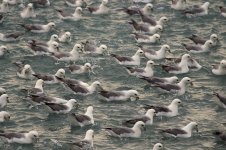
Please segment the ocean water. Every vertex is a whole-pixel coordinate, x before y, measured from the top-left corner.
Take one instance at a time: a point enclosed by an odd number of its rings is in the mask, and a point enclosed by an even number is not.
[[[48,33],[38,34],[27,32],[20,41],[14,42],[0,42],[0,45],[7,45],[11,52],[0,59],[0,85],[6,89],[10,102],[4,110],[9,111],[12,119],[8,122],[0,124],[1,130],[12,131],[29,131],[35,129],[40,133],[40,138],[38,142],[32,145],[7,144],[2,138],[0,141],[0,149],[9,150],[42,150],[46,149],[57,150],[65,150],[70,149],[70,142],[76,141],[83,138],[87,130],[91,128],[95,133],[94,144],[96,150],[147,150],[152,148],[154,144],[158,142],[163,143],[167,150],[225,150],[226,144],[216,140],[211,131],[217,129],[225,129],[224,124],[226,117],[226,111],[218,106],[215,101],[217,99],[212,95],[213,91],[219,91],[224,92],[226,82],[225,77],[216,76],[211,73],[211,64],[216,63],[225,58],[226,53],[225,48],[225,39],[226,19],[221,16],[217,6],[226,4],[224,0],[209,0],[210,4],[209,15],[196,18],[186,18],[180,12],[171,9],[169,1],[165,0],[160,0],[154,3],[154,10],[153,14],[157,19],[163,16],[167,16],[170,20],[164,28],[160,43],[152,45],[148,44],[144,45],[157,50],[162,44],[169,44],[175,56],[180,56],[186,52],[181,45],[182,42],[187,43],[192,42],[185,38],[193,34],[197,34],[208,38],[212,33],[216,33],[220,38],[220,43],[209,52],[195,55],[191,54],[202,65],[206,68],[196,72],[192,72],[182,75],[177,75],[180,79],[186,76],[190,77],[194,82],[194,87],[188,87],[187,93],[182,96],[177,96],[170,94],[164,94],[155,88],[145,88],[146,82],[132,76],[129,76],[123,67],[117,64],[110,56],[102,55],[98,56],[94,55],[85,55],[75,64],[83,64],[88,61],[101,67],[95,69],[95,74],[87,75],[72,75],[66,69],[66,76],[84,81],[90,83],[96,80],[100,81],[105,89],[137,89],[141,95],[140,101],[131,102],[131,101],[117,103],[113,102],[103,102],[97,93],[87,96],[79,96],[74,94],[59,84],[49,85],[45,85],[44,89],[50,96],[61,97],[67,99],[74,98],[78,100],[80,106],[71,111],[77,113],[84,113],[87,106],[93,105],[94,111],[95,125],[83,128],[71,128],[68,119],[68,115],[61,115],[51,114],[42,107],[34,108],[29,109],[29,105],[20,89],[33,87],[36,80],[25,80],[21,79],[16,76],[16,68],[12,63],[16,61],[22,60],[31,65],[35,72],[48,73],[54,74],[60,68],[66,68],[67,63],[62,63],[56,64],[56,61],[49,57],[45,56],[33,56],[26,44],[27,41],[32,39],[47,40],[53,34],[63,31],[70,31],[72,34],[72,42],[68,44],[61,44],[60,49],[63,51],[70,51],[74,44],[89,39],[96,40],[98,44],[107,44],[110,53],[132,56],[138,48],[134,38],[130,35],[133,31],[132,27],[128,24],[130,17],[140,21],[140,17],[136,15],[131,17],[123,13],[113,12],[107,15],[92,15],[86,10],[84,13],[85,19],[78,21],[62,21],[57,17],[55,9],[59,8],[74,12],[74,8],[68,7],[63,0],[51,0],[51,6],[47,8],[39,8],[35,10],[38,14],[37,18],[22,20],[18,14],[21,10],[19,6],[11,7],[9,12],[6,16],[4,23],[0,25],[0,32],[5,33],[19,31],[26,31],[18,24],[29,23],[41,23],[45,24],[50,21],[54,21],[57,25],[56,29]],[[169,118],[154,118],[154,124],[151,126],[147,126],[147,130],[143,132],[141,137],[137,139],[124,138],[122,139],[110,137],[101,129],[105,127],[120,126],[123,119],[141,115],[145,112],[140,106],[144,104],[156,104],[167,105],[175,98],[181,98],[184,107],[179,109],[180,116]],[[197,121],[199,128],[199,133],[194,133],[190,139],[165,138],[159,133],[160,129],[184,126],[192,121]],[[132,5],[131,0],[110,0],[109,7],[113,9]],[[173,76],[162,71],[161,67],[157,66],[154,68],[156,76]],[[206,1],[201,0],[189,0],[188,4],[196,3],[200,4]],[[148,60],[143,57],[141,66],[144,66]],[[163,63],[163,61],[156,61],[156,63]]]

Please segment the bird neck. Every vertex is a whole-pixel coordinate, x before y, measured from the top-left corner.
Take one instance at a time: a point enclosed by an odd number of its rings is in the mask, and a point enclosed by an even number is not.
[[[140,59],[140,55],[136,53],[136,54],[131,57],[133,59],[139,61]]]
[[[35,88],[39,89],[43,91],[43,88],[41,84],[37,83],[35,86]]]
[[[89,118],[93,119],[93,115],[92,111],[87,110],[85,114],[85,115],[91,117]]]
[[[141,135],[141,130],[139,126],[135,124],[132,129],[138,137],[139,136]]]
[[[164,48],[162,48],[156,52],[157,54],[163,57],[165,57],[166,51]]]
[[[176,105],[172,103],[167,107],[175,114],[179,113],[178,112],[178,105]]]
[[[185,130],[187,133],[191,134],[193,127],[191,124],[189,124],[187,125],[181,129]]]

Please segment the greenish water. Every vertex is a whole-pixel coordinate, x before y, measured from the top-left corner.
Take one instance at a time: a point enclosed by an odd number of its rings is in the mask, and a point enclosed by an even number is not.
[[[68,44],[61,44],[61,49],[67,51],[71,50],[74,44],[86,39],[94,39],[103,44],[108,45],[110,53],[115,53],[123,55],[133,55],[137,49],[136,42],[130,34],[133,32],[132,27],[127,23],[130,17],[120,13],[112,13],[108,15],[100,16],[91,15],[86,11],[84,15],[87,18],[78,22],[66,21],[61,21],[55,13],[54,8],[61,8],[73,11],[75,10],[65,5],[64,1],[52,0],[52,6],[45,9],[37,9],[38,15],[35,19],[22,20],[17,14],[21,9],[18,7],[12,7],[10,13],[8,13],[4,23],[0,25],[0,32],[4,33],[24,30],[17,24],[24,23],[46,23],[53,20],[57,25],[57,31],[53,31],[45,34],[36,34],[27,32],[22,40],[18,42],[8,43],[0,42],[10,48],[11,53],[0,59],[0,83],[2,87],[6,88],[10,98],[10,102],[5,109],[11,113],[11,121],[6,123],[1,123],[1,130],[26,131],[34,129],[40,133],[40,139],[35,145],[27,145],[7,144],[0,140],[0,149],[10,149],[8,150],[21,149],[26,150],[37,149],[41,150],[48,149],[69,149],[67,142],[74,141],[83,138],[86,131],[90,128],[94,129],[95,133],[94,143],[95,149],[124,150],[150,150],[155,143],[160,142],[164,144],[167,149],[174,150],[225,150],[226,144],[215,140],[211,130],[218,129],[224,129],[224,125],[220,124],[226,120],[226,114],[225,110],[217,106],[212,95],[212,91],[224,91],[226,82],[225,77],[214,76],[211,72],[211,64],[219,61],[224,58],[226,53],[225,48],[225,29],[226,19],[219,15],[218,5],[226,4],[220,0],[210,0],[210,15],[197,18],[188,19],[184,17],[177,11],[170,9],[168,1],[164,0],[154,4],[155,10],[153,14],[157,18],[164,16],[170,17],[170,21],[161,36],[161,43],[154,45],[146,45],[158,49],[161,44],[169,44],[175,56],[186,53],[180,44],[181,42],[191,42],[185,38],[193,33],[208,37],[213,33],[219,34],[220,40],[220,44],[209,53],[195,55],[191,54],[191,56],[197,59],[200,63],[208,68],[208,71],[204,69],[197,72],[191,72],[185,75],[179,75],[178,77],[188,76],[193,79],[195,84],[185,95],[178,97],[182,100],[184,107],[179,109],[180,115],[173,118],[154,119],[154,125],[147,127],[140,138],[136,139],[121,139],[109,137],[102,129],[103,127],[116,126],[121,125],[121,121],[127,118],[143,114],[143,110],[139,107],[143,104],[157,104],[168,105],[176,96],[168,94],[163,94],[154,88],[149,89],[143,88],[147,83],[132,76],[128,76],[127,72],[111,58],[107,56],[85,56],[77,63],[91,62],[102,67],[95,70],[96,74],[91,76],[85,75],[71,75],[67,69],[66,74],[67,77],[75,78],[90,83],[98,79],[106,89],[137,89],[141,94],[141,100],[136,102],[112,103],[101,102],[97,93],[86,97],[74,95],[60,84],[52,85],[45,85],[44,90],[52,96],[61,97],[68,99],[73,98],[78,99],[80,107],[72,111],[78,113],[83,113],[88,105],[94,105],[94,110],[95,126],[83,128],[71,128],[66,115],[58,115],[50,114],[41,107],[29,109],[27,102],[23,100],[24,96],[20,92],[21,88],[34,86],[35,80],[32,81],[19,79],[16,75],[16,69],[12,62],[23,60],[32,66],[35,72],[55,73],[60,68],[64,68],[68,64],[61,63],[56,65],[52,58],[45,56],[32,56],[29,49],[26,45],[26,41],[33,39],[47,40],[52,34],[57,33],[61,30],[69,31],[73,34],[72,43]],[[195,133],[190,139],[177,139],[171,138],[163,140],[159,130],[171,127],[180,127],[185,125],[191,121],[196,121],[199,125],[200,134]],[[130,5],[129,1],[111,0],[109,5],[111,9]],[[162,71],[160,67],[155,67],[155,75],[160,76],[171,76]],[[51,139],[57,140],[63,147],[53,143]],[[142,65],[143,67],[148,59],[142,58]],[[137,20],[139,20],[139,16],[132,16]],[[197,0],[199,4],[205,1]],[[197,1],[188,1],[191,3]]]

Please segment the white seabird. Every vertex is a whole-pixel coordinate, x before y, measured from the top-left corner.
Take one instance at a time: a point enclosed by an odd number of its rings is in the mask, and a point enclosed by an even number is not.
[[[180,62],[176,64],[170,64],[162,65],[162,69],[169,73],[179,74],[188,73],[189,71],[188,62],[191,57],[189,54],[184,54],[182,57]]]
[[[146,81],[151,84],[163,83],[167,83],[171,84],[177,82],[175,81],[180,81],[177,79],[179,78],[175,76],[169,77],[162,77],[164,78],[153,76],[154,77],[149,77],[139,76],[137,77]]]
[[[27,30],[31,32],[38,33],[43,33],[48,32],[56,26],[54,22],[50,22],[50,23],[44,25],[40,24],[21,24],[21,26],[25,28]]]
[[[220,12],[223,17],[226,17],[226,8],[222,6],[219,6]]]
[[[162,144],[160,143],[156,143],[153,147],[153,149],[151,150],[163,150],[164,148]]]
[[[103,128],[111,135],[117,137],[124,137],[139,138],[141,135],[141,128],[145,127],[145,126],[144,122],[140,121],[136,122],[132,128],[121,127],[117,127]]]
[[[153,119],[155,114],[155,110],[153,109],[149,109],[145,114],[145,115],[139,117],[135,117],[135,118],[124,121],[123,122],[124,125],[130,125],[130,124],[134,125],[136,122],[141,121],[145,123],[145,125],[152,125],[153,123]]]
[[[79,51],[83,49],[82,48],[81,44],[75,44],[73,48],[70,52],[56,52],[52,53],[52,56],[58,61],[73,62],[78,61],[80,57]]]
[[[103,53],[107,52],[108,47],[107,46],[102,44],[103,45],[101,45],[98,47],[94,45],[93,46],[87,47],[87,46],[83,48],[85,53],[89,53],[100,54],[105,54]]]
[[[0,111],[0,122],[4,122],[10,120],[10,114],[8,112],[4,111]]]
[[[47,41],[41,41],[33,40],[31,41],[37,45],[45,47],[49,47],[53,46],[54,43],[57,42],[58,38],[58,35],[55,34],[51,35],[50,39],[48,40],[50,41],[45,42]]]
[[[150,34],[154,34],[160,32],[164,31],[163,30],[163,27],[161,25],[151,26],[149,24],[141,22],[141,23],[136,22],[134,19],[131,19],[131,21],[129,21],[129,25],[130,23],[137,32],[142,32]]]
[[[186,90],[186,84],[189,83],[192,85],[192,82],[190,78],[188,77],[184,77],[179,83],[175,84],[160,83],[156,83],[156,84],[155,86],[160,88],[166,91],[170,92],[177,93],[177,95],[181,95],[185,94]]]
[[[147,4],[142,8],[135,6],[131,6],[127,8],[128,7],[124,7],[117,10],[122,11],[128,14],[129,15],[139,14],[139,12],[140,10],[143,14],[148,15],[149,15],[151,11],[153,11],[154,6],[150,3]]]
[[[8,53],[8,48],[6,46],[2,45],[1,47],[0,45],[0,57],[3,56],[7,51]]]
[[[89,129],[86,133],[85,138],[83,140],[76,142],[73,143],[74,146],[75,144],[75,146],[80,148],[83,149],[88,149],[86,150],[91,149],[93,149],[94,146],[93,142],[94,138],[94,131],[91,129]]]
[[[8,94],[2,94],[0,97],[0,108],[2,108],[6,107],[8,102],[9,102],[9,98]]]
[[[198,46],[200,45],[191,45],[183,43],[182,44],[185,48],[186,50],[192,53],[199,53],[208,52],[213,45],[213,42],[211,40],[207,40],[204,45]]]
[[[168,129],[162,130],[162,132],[167,134],[168,135],[175,137],[184,138],[190,138],[192,135],[192,130],[195,129],[198,133],[198,124],[195,122],[190,122],[189,124],[184,127],[180,129],[179,127],[179,129],[177,128]]]
[[[11,132],[7,133],[0,133],[0,136],[4,137],[5,138],[6,138],[8,143],[12,143],[27,144],[31,144],[35,142],[39,136],[38,132],[34,130],[31,131],[23,133],[21,132],[18,133],[14,132],[16,133]]]
[[[212,73],[216,75],[226,75],[226,60],[221,60],[220,64],[214,65],[212,65]]]
[[[17,73],[16,73],[19,78],[26,79],[34,79],[33,75],[31,75],[35,73],[34,72],[32,68],[29,64],[24,64],[21,62],[15,62],[14,64],[16,65],[18,69],[17,68]]]
[[[159,34],[155,34],[151,36],[138,33],[133,33],[134,36],[136,41],[139,43],[158,43],[156,42],[160,41],[160,35]]]
[[[197,36],[199,35],[192,34],[192,36],[191,37],[187,37],[194,42],[196,44],[200,45],[204,45],[205,44],[207,40],[202,38],[202,37]],[[214,47],[215,45],[216,47],[218,40],[219,40],[217,35],[215,34],[213,34],[211,35],[209,40],[212,41]]]
[[[174,99],[171,103],[170,105],[166,106],[162,106],[146,105],[143,107],[146,109],[154,109],[156,114],[156,116],[160,116],[173,117],[178,115],[179,114],[178,111],[178,106],[182,104],[180,103],[182,103],[180,99]]]
[[[59,36],[59,41],[62,42],[70,42],[71,40],[71,33],[67,31],[67,32],[60,33]]]
[[[89,125],[93,125],[94,124],[93,111],[93,106],[89,106],[89,108],[88,106],[85,114],[78,114],[72,113],[71,115],[71,119],[70,121],[72,126],[76,126],[79,125],[81,127]]]
[[[98,15],[101,14],[107,14],[109,11],[109,9],[106,5],[108,4],[108,0],[102,0],[102,2],[98,7],[90,6],[87,7],[90,12],[90,13]]]
[[[75,13],[70,13],[60,9],[57,10],[59,18],[63,20],[69,20],[76,21],[82,19],[82,12],[83,14],[82,9],[81,7],[77,7],[74,12]]]
[[[34,11],[33,5],[34,4],[30,3],[27,5],[28,6],[24,8],[20,14],[21,17],[24,18],[31,18],[32,16],[32,18],[36,17],[36,13]]]
[[[146,63],[146,67],[144,68],[140,68],[126,67],[127,72],[131,75],[136,76],[152,77],[154,74],[153,68],[155,63],[151,60],[150,60]]]
[[[65,114],[70,112],[77,103],[78,102],[74,99],[70,99],[68,102],[63,104],[55,103],[44,102],[47,107],[48,105],[48,107],[51,111],[52,112],[59,114],[60,113]]]
[[[172,0],[171,8],[175,9],[176,10],[184,10],[186,7],[186,0]]]
[[[27,95],[39,95],[44,94],[43,86],[44,82],[42,79],[38,79],[36,82],[35,87],[30,89],[21,89],[27,91]]]
[[[130,65],[139,66],[140,64],[141,55],[142,55],[145,53],[139,48],[135,54],[131,57],[126,56],[122,56],[114,54],[110,54],[111,56],[115,58],[116,61],[121,65]]]
[[[107,101],[124,101],[129,99],[134,100],[138,100],[139,98],[139,93],[135,90],[130,90],[114,91],[110,91],[102,90],[98,92],[100,93],[99,94],[104,97]]]
[[[208,10],[210,3],[209,2],[205,2],[203,5],[199,6],[194,6],[193,8],[186,10],[183,12],[186,16],[191,17],[201,16],[208,15]]]
[[[47,74],[37,73],[31,74],[34,76],[39,79],[41,79],[45,82],[44,83],[48,84],[52,84],[59,83],[59,78],[65,78],[65,70],[61,68],[62,69],[58,69],[56,73],[54,74],[56,75]]]
[[[92,65],[90,63],[86,63],[83,65],[77,65],[73,64],[68,66],[69,71],[70,69],[71,74],[80,74],[85,73],[91,71],[92,71]]]
[[[166,55],[167,50],[170,54],[171,50],[170,52],[170,46],[165,44],[165,45],[162,46],[160,50],[156,51],[149,49],[148,49],[141,47],[141,48],[144,52],[145,57],[146,57],[151,60],[156,60],[163,59],[167,56]]]

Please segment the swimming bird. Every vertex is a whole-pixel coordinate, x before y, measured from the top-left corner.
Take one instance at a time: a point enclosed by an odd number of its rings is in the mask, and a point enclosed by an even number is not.
[[[2,94],[0,97],[0,108],[2,108],[6,107],[8,102],[9,102],[9,98],[8,94]]]
[[[8,53],[8,48],[6,46],[2,45],[1,47],[0,45],[0,57],[3,56],[7,51]]]
[[[213,136],[214,135],[219,139],[223,141],[226,141],[226,135],[225,131],[224,131],[217,130],[213,132]]]
[[[220,106],[224,108],[226,108],[226,96],[225,96],[219,93],[215,92],[212,94],[215,95],[218,99],[218,101],[217,101]]]
[[[226,75],[226,60],[221,60],[220,64],[218,64],[212,65],[212,73],[216,75]]]
[[[32,18],[36,17],[36,13],[34,11],[33,5],[34,4],[30,3],[27,5],[28,6],[24,8],[20,14],[21,17],[24,18]]]
[[[140,121],[136,122],[132,128],[120,127],[114,127],[104,128],[111,136],[120,137],[124,137],[139,138],[141,135],[141,128],[145,127],[145,126],[144,122]]]
[[[82,17],[82,12],[83,14],[82,9],[81,7],[77,7],[74,12],[75,13],[70,13],[60,9],[55,10],[59,13],[58,14],[59,18],[63,20],[71,20],[76,21],[81,19]]]
[[[67,87],[73,91],[74,93],[75,94],[88,95],[92,94],[99,89],[96,88],[98,88],[102,89],[101,84],[99,81],[95,81],[90,85],[88,86],[76,84],[67,84]]]
[[[50,41],[45,42],[47,41],[43,41],[31,40],[35,45],[37,45],[46,47],[50,47],[53,46],[54,43],[57,42],[58,38],[58,35],[54,34],[53,35],[52,34],[49,40]]]
[[[189,124],[184,127],[180,129],[179,127],[179,129],[177,128],[168,129],[162,130],[162,132],[174,137],[183,138],[190,138],[192,135],[192,130],[194,130],[195,129],[198,133],[198,124],[195,122],[190,122]]]
[[[5,33],[0,33],[0,41],[7,42],[20,40],[18,39],[23,35],[25,34],[21,32],[13,32],[15,33],[11,33],[3,34]]]
[[[104,54],[104,53],[108,52],[108,48],[105,44],[104,46],[103,44],[98,47],[96,45],[92,45],[91,47],[91,45],[89,46],[88,47],[86,43],[84,47],[83,46],[83,51],[86,53],[100,54]]]
[[[191,57],[189,54],[184,54],[182,57],[180,62],[176,64],[168,64],[162,65],[162,69],[169,73],[178,74],[188,73],[189,72],[188,61]]]
[[[153,148],[153,150],[160,150],[164,149],[163,145],[160,143],[156,143]]]
[[[52,56],[58,61],[73,62],[78,61],[80,57],[79,51],[83,49],[82,48],[81,44],[75,44],[73,48],[70,52],[54,52],[53,51]]]
[[[14,64],[16,65],[18,69],[17,70],[17,75],[19,78],[26,79],[34,79],[33,75],[31,75],[35,73],[34,72],[32,68],[29,64],[23,64],[23,62],[15,62]]]
[[[160,88],[168,92],[178,93],[177,94],[177,95],[181,95],[185,94],[186,90],[186,84],[189,83],[192,85],[192,82],[190,78],[188,77],[184,77],[180,82],[176,84],[162,83],[157,83],[155,86]]]
[[[4,122],[10,120],[10,114],[8,112],[4,111],[0,111],[0,122]]]
[[[90,13],[98,15],[101,14],[107,14],[109,12],[109,8],[107,7],[108,1],[109,0],[102,0],[102,2],[98,7],[90,6],[87,7]]]
[[[200,70],[202,67],[194,58],[190,58],[188,61],[188,66],[189,70],[196,71]],[[181,58],[164,58],[167,60],[172,61],[177,64],[179,64],[181,62]]]
[[[69,78],[58,78],[58,80],[60,80],[64,85],[68,87],[68,86],[73,85],[78,85],[88,87],[89,85],[89,84],[84,82],[80,80],[73,79]]]
[[[183,13],[184,14],[188,17],[192,17],[201,16],[208,15],[208,10],[210,3],[209,2],[205,2],[204,4],[200,6],[196,6],[190,9],[185,10]]]
[[[148,15],[149,15],[150,12],[153,11],[154,6],[150,3],[146,4],[143,8],[141,8],[137,6],[131,6],[127,8],[128,7],[124,7],[116,10],[122,11],[128,14],[129,15],[139,14],[139,12],[140,10],[143,14]]]
[[[59,113],[64,114],[66,114],[70,112],[77,103],[78,102],[74,99],[70,99],[68,102],[63,104],[55,103],[44,102],[46,106],[48,106],[49,109],[53,112],[59,114]]]
[[[163,28],[161,25],[151,26],[145,23],[141,23],[143,22],[139,23],[137,22],[133,19],[132,18],[130,22],[129,20],[129,24],[131,24],[136,31],[140,32],[144,32],[150,34],[154,34],[158,32],[162,32]]]
[[[197,36],[199,35],[192,34],[192,36],[188,37],[188,38],[194,42],[196,44],[200,45],[204,45],[206,42],[208,40],[201,37]],[[217,35],[215,34],[213,34],[211,35],[209,40],[212,41],[214,47],[215,45],[216,47],[218,40],[219,40]]]
[[[145,123],[145,125],[152,125],[153,123],[153,119],[155,114],[155,110],[153,109],[149,109],[145,114],[145,115],[138,117],[134,117],[136,118],[129,119],[125,121],[123,121],[123,124],[126,125],[130,125],[130,124],[134,125],[136,122],[141,121]]]
[[[140,68],[126,67],[127,72],[131,75],[136,76],[137,76],[152,77],[154,74],[153,68],[155,63],[153,61],[149,60],[146,64],[146,67],[144,68]]]
[[[161,106],[147,105],[147,103],[144,107],[146,110],[153,109],[155,110],[156,116],[160,116],[173,117],[178,115],[178,108],[180,104],[181,106],[181,102],[182,103],[180,99],[175,99],[169,104],[171,105],[165,106]]]
[[[31,95],[40,95],[44,94],[43,86],[44,82],[42,79],[38,79],[36,82],[35,87],[30,89],[21,89],[26,91],[28,96]]]
[[[133,33],[134,36],[136,41],[139,43],[158,43],[156,42],[160,41],[160,35],[159,34],[155,34],[151,36],[138,33]]]
[[[162,17],[158,20],[157,20],[154,18],[150,16],[143,14],[140,10],[139,13],[143,22],[146,23],[147,23],[151,26],[155,26],[160,25],[163,27],[169,20],[168,18],[164,16]]]
[[[220,12],[223,17],[226,17],[226,8],[222,6],[219,6]]]
[[[142,47],[141,48],[144,52],[145,57],[146,57],[151,60],[155,60],[164,59],[166,56],[166,52],[167,52],[171,53],[170,48],[170,46],[165,44],[166,45],[162,45],[162,48],[161,46],[160,50],[157,51],[149,49]]]
[[[0,5],[0,13],[5,13],[9,11],[8,0],[3,0],[1,4]]]
[[[172,0],[171,8],[175,9],[176,10],[184,10],[186,7],[186,0]]]
[[[28,47],[30,47],[35,56],[36,55],[49,55],[54,53],[58,53],[59,51],[59,44],[57,42],[53,41],[51,43],[50,42],[48,46],[48,43],[46,47],[45,44],[37,42],[37,44],[35,40],[31,41],[29,41],[28,43]]]
[[[71,125],[74,126],[79,125],[81,127],[89,125],[93,125],[94,124],[93,111],[93,106],[89,106],[89,108],[88,106],[85,114],[78,114],[72,113],[71,116]]]
[[[186,50],[192,53],[199,53],[208,52],[213,45],[213,42],[211,40],[207,40],[204,45],[198,46],[200,45],[191,45],[183,43],[182,42],[182,46],[184,46]]]
[[[12,143],[27,144],[31,144],[35,142],[39,136],[38,132],[34,130],[27,132],[12,132],[4,133],[0,133],[0,136],[4,137],[5,138],[6,138],[8,143]]]
[[[134,90],[127,90],[115,91],[111,91],[103,90],[103,89],[99,91],[99,94],[105,98],[105,100],[110,101],[124,101],[129,99],[133,101],[134,100],[139,100],[139,95],[138,91]]]
[[[118,63],[121,65],[130,65],[139,66],[140,64],[141,55],[142,55],[145,53],[139,48],[135,54],[131,57],[126,56],[122,56],[114,54],[110,54],[117,62]]]
[[[90,63],[86,63],[83,65],[77,65],[73,64],[68,66],[69,71],[70,69],[71,74],[80,74],[88,72],[92,70],[92,65]]]
[[[176,81],[180,81],[177,79],[179,78],[175,76],[169,77],[165,77],[163,78],[154,76],[152,77],[139,76],[137,77],[146,81],[151,84],[163,83],[167,83],[172,84],[176,82]]]
[[[65,70],[61,68],[62,69],[58,69],[56,73],[54,74],[56,75],[47,74],[37,73],[31,74],[34,76],[39,79],[41,79],[45,82],[43,83],[49,84],[53,84],[61,82],[59,80],[59,78],[65,78]]]
[[[49,22],[49,23],[44,25],[40,24],[21,24],[21,26],[25,28],[27,30],[31,32],[38,33],[43,33],[48,32],[56,26],[54,22]]]
[[[71,33],[67,31],[68,32],[63,32],[59,34],[59,38],[58,38],[60,42],[65,42],[63,43],[68,42],[72,41],[71,40]]]
[[[82,149],[88,149],[86,150],[91,149],[93,149],[94,145],[93,143],[94,137],[94,131],[92,129],[88,129],[90,130],[86,131],[86,134],[84,139],[80,141],[76,142],[75,142],[72,144]]]

